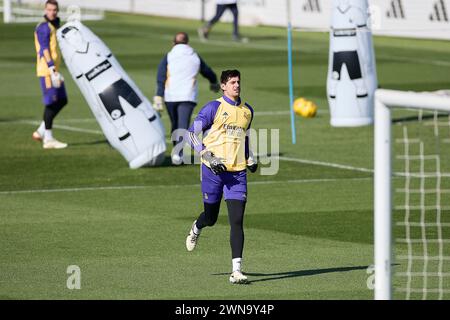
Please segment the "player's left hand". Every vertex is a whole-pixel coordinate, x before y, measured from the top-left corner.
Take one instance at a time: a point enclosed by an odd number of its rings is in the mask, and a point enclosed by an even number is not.
[[[249,151],[249,155],[247,161],[247,169],[252,173],[256,172],[256,171],[258,167],[257,160],[254,156],[252,151],[250,149]]]
[[[258,164],[256,163],[254,163],[250,165],[247,165],[247,169],[252,173],[256,172],[257,168],[258,168]]]
[[[64,80],[62,74],[56,71],[54,66],[53,66],[49,68],[50,70],[50,76],[53,88],[60,88]]]

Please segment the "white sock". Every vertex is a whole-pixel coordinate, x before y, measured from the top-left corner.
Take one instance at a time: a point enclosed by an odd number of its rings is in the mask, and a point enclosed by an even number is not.
[[[241,271],[242,258],[235,258],[233,259],[232,260],[232,267],[233,272],[236,271]]]
[[[45,130],[44,139],[45,141],[52,140],[53,140],[52,130],[51,129],[47,130],[47,129]]]
[[[45,124],[43,120],[37,130],[37,131],[41,137],[43,137],[45,133]]]
[[[198,229],[196,225],[196,222],[193,226],[193,230],[196,235],[197,233],[197,235],[201,233],[201,229]]]

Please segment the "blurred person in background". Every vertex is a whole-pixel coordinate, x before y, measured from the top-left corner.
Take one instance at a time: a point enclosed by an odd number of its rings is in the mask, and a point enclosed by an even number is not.
[[[234,41],[244,42],[248,42],[248,38],[242,37],[239,32],[238,21],[239,12],[237,4],[237,0],[216,0],[216,12],[214,17],[202,27],[198,29],[199,36],[202,41],[206,41],[212,28],[220,19],[225,11],[228,9],[230,10],[233,16],[233,34],[232,36]]]
[[[167,53],[161,61],[158,67],[157,78],[157,89],[153,101],[153,107],[158,111],[162,111],[165,103],[171,122],[171,134],[178,129],[188,129],[192,113],[197,103],[198,89],[197,77],[198,73],[209,80],[211,90],[215,92],[219,92],[220,86],[215,73],[194,50],[193,48],[188,45],[189,41],[188,33],[180,32],[174,36],[172,50]],[[183,165],[183,156],[182,147],[183,133],[172,138],[174,148],[171,155],[172,165]]]

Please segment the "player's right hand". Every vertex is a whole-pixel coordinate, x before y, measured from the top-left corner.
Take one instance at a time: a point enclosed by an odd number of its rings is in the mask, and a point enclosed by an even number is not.
[[[64,79],[62,75],[63,74],[61,74],[55,70],[55,66],[53,66],[49,68],[50,72],[50,76],[52,84],[52,87],[56,88],[60,88]]]
[[[212,171],[215,175],[217,175],[226,171],[226,167],[219,158],[214,155],[211,151],[207,151],[202,154],[202,159],[209,163],[209,166]]]
[[[216,82],[217,83],[211,83],[210,86],[210,90],[217,93],[218,91],[219,93],[220,88],[220,84]]]
[[[164,101],[163,97],[159,96],[154,96],[153,99],[153,107],[156,111],[161,112],[164,110]]]

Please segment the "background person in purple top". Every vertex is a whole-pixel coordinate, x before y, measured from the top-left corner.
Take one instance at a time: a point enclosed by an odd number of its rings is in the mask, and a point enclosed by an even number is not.
[[[43,148],[48,149],[57,149],[66,148],[67,144],[59,141],[54,138],[52,132],[53,121],[56,116],[67,103],[67,96],[62,75],[58,72],[61,59],[58,49],[56,34],[56,30],[60,25],[60,20],[57,15],[58,13],[58,2],[54,0],[47,0],[45,4],[45,10],[44,21],[40,22],[37,26],[34,33],[35,44],[37,56],[37,67],[36,69],[42,91],[43,97],[42,101],[45,107],[44,111],[43,120],[37,130],[33,133],[32,138],[38,141],[43,141]]]
[[[257,164],[250,151],[247,132],[250,127],[253,117],[253,110],[247,103],[243,103],[240,98],[240,74],[238,70],[226,70],[221,73],[221,88],[223,92],[222,97],[205,105],[200,111],[187,133],[187,138],[191,145],[201,156],[202,163],[201,167],[202,177],[201,184],[204,206],[204,210],[193,224],[186,240],[186,247],[188,251],[194,250],[197,244],[202,229],[207,226],[212,226],[217,222],[222,195],[227,203],[230,226],[230,242],[232,254],[232,273],[229,279],[230,283],[247,283],[247,277],[242,273],[241,269],[244,240],[243,219],[247,197],[247,182],[246,169],[255,172],[257,168]],[[197,136],[200,132],[204,134],[203,140],[199,141]]]

